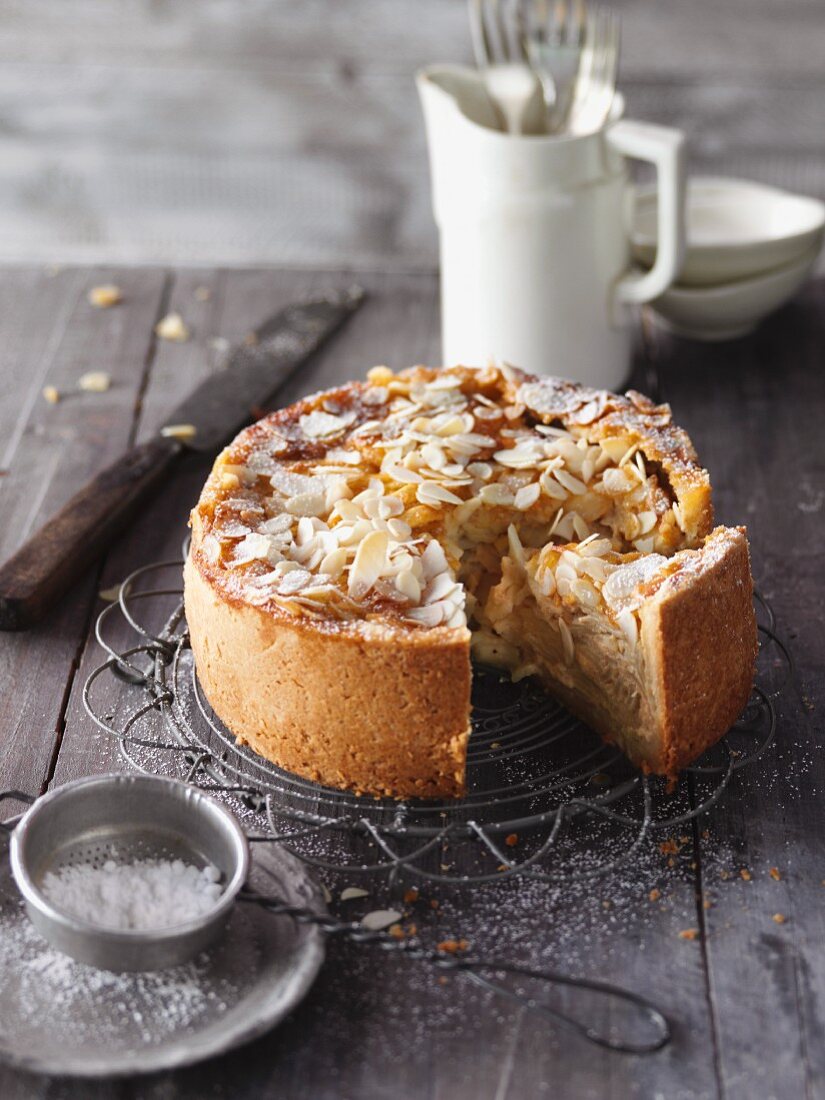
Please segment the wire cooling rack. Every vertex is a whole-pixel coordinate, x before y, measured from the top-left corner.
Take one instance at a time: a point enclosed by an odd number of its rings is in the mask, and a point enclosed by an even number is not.
[[[777,633],[774,613],[761,595],[756,597],[760,642],[756,683],[745,714],[719,744],[683,773],[675,788],[656,777],[646,777],[530,680],[515,684],[494,669],[474,669],[473,728],[468,751],[467,794],[463,799],[437,802],[374,799],[327,788],[281,770],[236,742],[203,698],[197,679],[182,605],[181,560],[148,565],[130,575],[97,620],[96,635],[107,656],[88,678],[83,691],[86,709],[98,726],[117,740],[122,757],[137,771],[179,777],[234,801],[253,840],[278,840],[305,862],[319,868],[369,874],[380,872],[445,883],[475,883],[518,875],[559,883],[590,879],[611,872],[634,855],[652,831],[677,829],[706,812],[722,797],[734,773],[762,755],[774,739],[777,724],[774,701],[793,677],[792,658]]]

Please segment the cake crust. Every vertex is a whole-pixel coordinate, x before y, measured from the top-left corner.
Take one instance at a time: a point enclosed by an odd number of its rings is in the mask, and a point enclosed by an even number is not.
[[[397,627],[378,626],[372,631],[319,630],[308,622],[238,603],[226,604],[190,556],[185,565],[186,611],[199,682],[210,705],[230,726],[238,739],[283,769],[326,785],[370,794],[407,798],[460,797],[464,792],[466,747],[469,736],[470,684],[469,632],[442,629],[401,635]]]
[[[744,710],[752,687],[757,648],[757,634],[748,546],[744,527],[733,529],[719,529],[707,540],[707,552],[699,568],[675,574],[663,584],[656,600],[642,611],[642,638],[659,708],[662,736],[661,748],[656,761],[641,761],[647,770],[674,777],[726,733]]]

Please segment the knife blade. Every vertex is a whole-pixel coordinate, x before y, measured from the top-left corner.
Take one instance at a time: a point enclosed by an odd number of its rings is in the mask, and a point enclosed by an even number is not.
[[[193,426],[196,434],[184,444],[191,449],[208,452],[218,449],[245,424],[256,417],[255,412],[292,373],[295,368],[309,357],[362,302],[365,293],[358,286],[343,292],[334,292],[314,300],[290,305],[255,331],[252,339],[236,347],[230,354],[226,368],[214,372],[167,416],[164,426],[181,425]]]
[[[255,330],[254,338],[231,351],[226,367],[214,372],[174,409],[155,436],[130,450],[89,482],[0,568],[0,631],[24,629],[39,620],[119,533],[149,494],[160,486],[172,466],[186,451],[215,452],[245,424],[260,415],[258,410],[283,384],[361,305],[365,293],[357,286],[342,292],[330,292],[317,298],[287,306]]]

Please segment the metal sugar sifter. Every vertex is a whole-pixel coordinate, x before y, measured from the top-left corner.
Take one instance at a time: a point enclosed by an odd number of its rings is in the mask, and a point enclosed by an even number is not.
[[[274,916],[288,917],[297,925],[313,925],[324,934],[379,948],[460,977],[529,1011],[536,1012],[607,1050],[639,1054],[655,1053],[671,1040],[668,1020],[646,997],[607,983],[528,968],[515,963],[427,947],[416,939],[405,939],[364,923],[344,921],[304,903],[286,900],[283,882],[278,884],[278,895],[244,888],[250,864],[248,839],[232,813],[204,792],[188,783],[154,776],[114,774],[78,780],[54,790],[34,803],[11,831],[11,869],[32,924],[52,946],[80,962],[115,972],[159,970],[188,961],[218,940],[238,900]],[[179,859],[201,868],[211,863],[220,871],[223,890],[213,907],[196,919],[150,931],[107,928],[76,917],[51,903],[42,887],[45,874],[74,866],[101,866],[112,857],[127,865],[139,860]],[[592,1013],[599,1018],[608,1002],[620,1012],[607,1031],[587,1022]],[[561,998],[557,1006],[548,1002],[544,994],[553,987]],[[569,1005],[571,995],[584,1000],[578,1007]]]
[[[215,800],[191,785],[165,778],[116,774],[81,779],[51,791],[32,805],[11,834],[11,868],[32,923],[50,944],[78,961],[111,971],[155,970],[186,962],[213,943],[221,934],[249,870],[248,839],[233,815]],[[154,930],[125,930],[93,924],[58,908],[43,892],[44,875],[74,866],[102,867],[109,859],[119,863],[177,859],[201,869],[211,864],[220,871],[223,890],[213,907],[200,917]]]

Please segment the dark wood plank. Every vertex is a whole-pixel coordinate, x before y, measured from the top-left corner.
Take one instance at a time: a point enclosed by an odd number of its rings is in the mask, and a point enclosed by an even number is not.
[[[108,311],[94,310],[85,299],[88,288],[109,279],[109,271],[66,272],[54,278],[35,272],[4,271],[0,276],[3,286],[4,384],[9,389],[0,405],[4,428],[6,474],[0,481],[0,503],[4,520],[0,533],[0,551],[4,556],[16,548],[99,467],[115,457],[129,441],[148,348],[164,280],[162,273],[148,271],[123,273],[121,281],[129,305]],[[38,793],[48,777],[56,741],[62,729],[66,693],[86,628],[93,587],[92,577],[84,579],[41,627],[22,635],[0,634],[0,730],[0,784]],[[115,381],[107,394],[72,394],[79,376],[89,369],[106,369]],[[40,394],[44,384],[53,385],[68,395],[57,406],[49,405]]]
[[[665,395],[671,400],[678,419],[687,426],[712,476],[719,520],[748,523],[756,583],[774,606],[782,633],[790,640],[797,664],[797,686],[780,700],[777,745],[755,766],[743,770],[708,823],[708,834],[701,841],[704,896],[712,906],[705,914],[707,956],[720,1067],[725,1096],[818,1096],[825,1088],[823,1041],[825,965],[820,947],[825,931],[822,884],[825,879],[825,827],[821,794],[825,773],[820,743],[825,647],[820,623],[823,511],[825,504],[825,450],[822,439],[825,381],[821,366],[825,284],[818,282],[749,338],[715,347],[659,336],[659,359]]]

